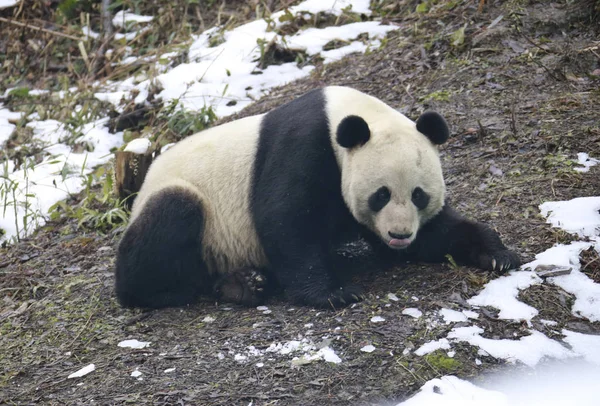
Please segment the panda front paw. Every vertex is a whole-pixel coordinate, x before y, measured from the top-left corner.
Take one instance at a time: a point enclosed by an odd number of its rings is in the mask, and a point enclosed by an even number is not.
[[[364,300],[364,295],[361,288],[351,285],[345,287],[341,287],[332,292],[327,300],[329,304],[334,310],[338,308],[345,307],[353,303],[356,303]]]
[[[503,273],[509,270],[517,268],[521,265],[521,261],[519,257],[515,252],[508,250],[499,250],[494,252],[482,254],[479,257],[479,267],[485,270],[499,272]]]

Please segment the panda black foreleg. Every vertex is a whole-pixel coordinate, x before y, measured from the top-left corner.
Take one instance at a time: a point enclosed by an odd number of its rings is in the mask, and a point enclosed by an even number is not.
[[[305,245],[299,253],[289,252],[272,259],[272,268],[291,303],[303,304],[316,307],[337,309],[362,300],[362,289],[352,285],[341,285],[332,272],[331,261],[328,248],[314,245]]]
[[[141,213],[126,230],[118,248],[116,263],[116,292],[119,302],[125,307],[159,308],[185,305],[195,302],[200,294],[207,293],[211,285],[207,269],[202,260],[201,247],[201,237],[203,229],[203,212],[200,201],[190,193],[180,188],[170,188],[162,191],[151,197]]]
[[[502,242],[498,234],[487,225],[466,219],[446,204],[440,213],[421,228],[416,239],[408,249],[408,254],[418,260],[429,262],[447,262],[447,255],[451,256],[456,263],[480,268],[485,270],[502,271],[517,268],[521,263],[517,254],[509,250]]]

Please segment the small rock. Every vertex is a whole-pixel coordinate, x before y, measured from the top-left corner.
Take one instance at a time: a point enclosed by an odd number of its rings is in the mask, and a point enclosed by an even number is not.
[[[481,46],[485,44],[496,44],[500,38],[504,37],[508,31],[508,27],[499,26],[493,27],[482,32],[478,34],[473,37],[472,42],[473,46]]]
[[[112,253],[113,250],[112,247],[108,246],[104,246],[99,248],[98,248],[97,252],[100,254],[108,255]]]
[[[544,265],[540,265],[535,268],[536,274],[542,278],[546,278],[553,277],[571,274],[572,268],[568,266]]]
[[[496,176],[501,177],[503,174],[502,170],[498,168],[494,165],[490,165],[489,171],[492,175]]]
[[[600,69],[594,69],[596,70],[592,71],[591,75],[596,76],[600,76]]]
[[[464,298],[457,292],[453,292],[448,298],[448,301],[456,303],[466,307],[468,304]]]

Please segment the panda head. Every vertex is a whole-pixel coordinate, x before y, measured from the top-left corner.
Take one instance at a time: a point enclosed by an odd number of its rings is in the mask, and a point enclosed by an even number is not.
[[[336,151],[342,172],[342,193],[345,201],[356,220],[371,230],[391,249],[405,249],[414,241],[421,226],[441,211],[444,203],[445,187],[437,146],[448,140],[449,131],[445,120],[436,112],[425,112],[416,123],[394,110],[394,114],[375,115],[369,120],[357,115],[346,116],[339,123],[335,134],[337,146]]]

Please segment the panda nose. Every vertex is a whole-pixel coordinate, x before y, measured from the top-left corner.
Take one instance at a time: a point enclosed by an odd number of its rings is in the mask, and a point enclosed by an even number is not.
[[[391,238],[402,240],[405,239],[409,239],[412,235],[412,233],[404,234],[399,234],[389,231],[388,233]]]

